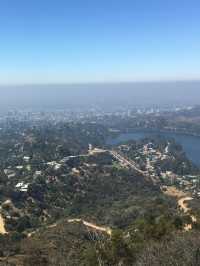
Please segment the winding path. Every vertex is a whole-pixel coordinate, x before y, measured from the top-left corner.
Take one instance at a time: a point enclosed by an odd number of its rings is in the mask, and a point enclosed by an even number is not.
[[[190,214],[191,208],[188,207],[188,201],[194,200],[193,199],[193,198],[183,191],[180,190],[173,186],[172,186],[165,188],[167,190],[164,190],[162,188],[163,193],[169,195],[167,196],[175,197],[177,199],[178,205],[180,208],[184,213],[189,215],[193,223],[197,222],[197,218],[193,215]],[[184,230],[187,231],[191,230],[192,228],[192,224],[187,224],[184,226]]]
[[[108,227],[105,227],[99,226],[93,223],[88,222],[82,219],[76,218],[74,219],[68,219],[67,222],[70,223],[81,223],[86,226],[86,227],[94,230],[100,232],[105,233],[109,236],[113,235],[112,234],[112,229]],[[28,235],[26,236],[31,237],[34,235],[38,232],[39,232],[39,229],[36,229],[38,230],[28,233]],[[52,229],[50,228],[55,228],[58,224],[59,223],[55,223],[53,224],[48,226],[47,228]]]
[[[183,198],[182,198],[178,200],[178,204],[181,209],[181,211],[182,209],[184,213],[187,214],[190,212],[191,208],[188,207],[188,203],[186,202],[193,200],[193,198],[191,197],[185,197]],[[192,224],[186,224],[184,228],[186,230],[184,231],[188,231],[192,229]],[[197,222],[197,220],[195,216],[194,215],[190,215],[191,219],[193,223]]]

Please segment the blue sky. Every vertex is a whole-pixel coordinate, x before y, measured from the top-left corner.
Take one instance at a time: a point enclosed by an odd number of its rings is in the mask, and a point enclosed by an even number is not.
[[[96,0],[0,0],[0,84],[47,83],[61,83],[102,82],[162,80],[200,79],[200,0],[186,0]]]

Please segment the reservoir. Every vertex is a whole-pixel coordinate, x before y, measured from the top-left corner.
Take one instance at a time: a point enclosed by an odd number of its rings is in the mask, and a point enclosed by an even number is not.
[[[118,136],[115,138],[111,138],[107,140],[107,144],[112,145],[116,145],[122,142],[123,142],[131,140],[139,140],[147,137],[158,136],[158,135],[169,139],[169,138],[173,138],[178,144],[182,145],[183,148],[187,156],[192,162],[198,166],[200,166],[200,137],[193,136],[189,135],[174,133],[170,132],[148,131],[143,130],[145,131],[137,131],[130,133],[123,133]]]

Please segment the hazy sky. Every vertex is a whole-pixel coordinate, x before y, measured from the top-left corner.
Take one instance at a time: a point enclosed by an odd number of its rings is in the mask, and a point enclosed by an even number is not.
[[[84,0],[1,0],[0,5],[0,84],[33,83],[54,83],[100,81],[160,80],[177,79],[200,79],[200,0]]]
[[[157,82],[155,83],[138,83],[104,84],[65,85],[31,86],[4,87],[0,85],[0,110],[7,110],[11,108],[38,108],[36,109],[57,108],[85,107],[98,106],[101,108],[108,108],[124,106],[130,106],[134,107],[139,106],[160,105],[158,106],[167,105],[191,105],[200,104],[200,82]]]

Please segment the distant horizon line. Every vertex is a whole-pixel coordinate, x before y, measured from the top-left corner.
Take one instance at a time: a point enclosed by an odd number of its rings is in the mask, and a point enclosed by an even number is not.
[[[34,86],[71,86],[90,85],[106,85],[125,84],[133,84],[152,83],[185,83],[196,82],[200,82],[200,78],[196,79],[182,79],[156,80],[143,80],[123,81],[101,81],[75,82],[47,82],[29,83],[30,82],[19,83],[13,84],[15,83],[0,83],[0,87],[15,87]]]

